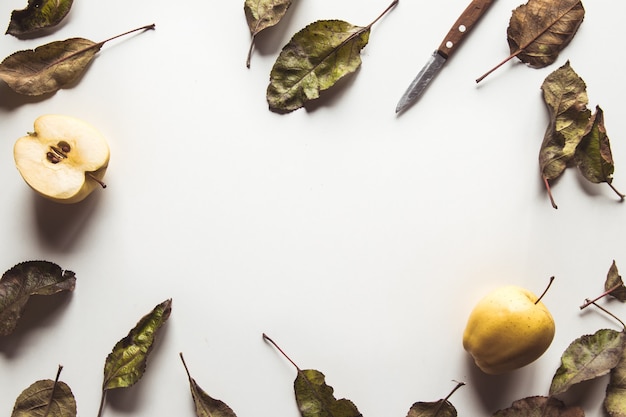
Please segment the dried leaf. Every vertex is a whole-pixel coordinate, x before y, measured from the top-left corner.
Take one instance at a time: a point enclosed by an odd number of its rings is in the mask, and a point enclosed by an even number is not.
[[[583,409],[576,406],[568,407],[561,401],[552,397],[534,396],[515,401],[510,408],[500,410],[493,414],[493,417],[585,417]]]
[[[455,391],[465,384],[461,382],[458,382],[454,389],[444,398],[433,402],[417,402],[412,405],[406,417],[457,417],[457,411],[453,405],[449,401],[449,399]]]
[[[626,349],[623,349],[621,355],[618,365],[611,370],[609,383],[607,387],[606,394],[604,401],[604,407],[610,417],[626,417]]]
[[[106,391],[113,389],[130,387],[140,380],[145,371],[148,357],[153,346],[157,333],[171,315],[172,300],[168,299],[156,306],[150,313],[146,314],[128,334],[115,345],[112,351],[106,358],[104,369],[104,376],[102,388],[102,399],[99,414],[100,417],[104,403]]]
[[[618,271],[615,260],[613,260],[612,264],[607,274],[607,277],[605,283],[605,291],[612,296],[620,301],[625,302],[626,300],[626,286],[625,286],[621,276]]]
[[[13,332],[31,296],[36,295],[51,295],[63,291],[70,291],[74,290],[76,278],[73,271],[64,271],[56,264],[45,261],[28,261],[19,264],[4,273],[0,281],[0,336],[7,336]]]
[[[73,4],[73,0],[29,0],[26,8],[21,10],[14,10],[11,15],[11,19],[6,33],[15,36],[20,36],[55,26],[63,20],[69,12]]]
[[[608,329],[602,329],[591,335],[585,335],[572,342],[561,357],[561,365],[557,370],[552,380],[549,392],[551,396],[557,395],[565,392],[572,386],[584,381],[594,379],[608,373],[616,366],[619,361],[626,342],[626,333]]]
[[[385,14],[399,2],[395,0],[376,20],[364,27],[356,26],[342,20],[323,20],[314,22],[296,33],[280,53],[270,73],[270,81],[266,95],[270,110],[280,112],[290,112],[300,108],[307,102],[318,98],[321,91],[329,89],[340,79],[347,75],[356,71],[361,64],[360,51],[368,44],[371,27]]]
[[[624,199],[624,195],[618,192],[612,185],[614,168],[611,149],[604,122],[604,111],[597,105],[596,110],[589,122],[588,127],[582,139],[576,149],[574,159],[579,170],[586,179],[594,183],[607,183],[618,195],[622,199]]]
[[[553,207],[557,208],[550,190],[549,182],[559,177],[571,162],[575,154],[576,150],[586,131],[591,112],[587,107],[588,101],[585,82],[572,68],[569,61],[561,67],[547,76],[541,87],[543,94],[544,100],[549,110],[550,116],[550,123],[546,130],[539,154],[540,171],[550,197]]]
[[[344,399],[337,400],[333,395],[334,389],[325,383],[325,375],[316,370],[301,370],[285,353],[274,341],[265,334],[263,334],[263,339],[269,342],[296,368],[297,374],[294,384],[294,390],[297,404],[302,417],[360,417],[362,416],[355,405],[350,400]]]
[[[294,382],[294,388],[296,399],[302,417],[360,417],[361,415],[356,406],[350,400],[344,399],[336,399],[333,394],[334,389],[325,383],[325,375],[316,370],[309,369],[307,370],[299,370],[296,378]]]
[[[512,54],[531,67],[542,68],[554,63],[558,56],[559,52],[567,46],[576,33],[585,16],[585,11],[581,0],[529,0],[527,4],[520,6],[514,10],[507,31],[509,47]]]
[[[480,77],[475,82],[479,82],[505,63],[515,57],[532,67],[537,68],[545,67],[555,62],[559,54],[569,43],[576,33],[585,16],[585,11],[581,0],[530,0],[524,5],[520,6],[513,11],[507,31],[507,40],[510,50],[510,55],[493,68]]]
[[[406,417],[457,417],[457,412],[454,406],[449,402],[442,399],[434,402],[417,402],[412,405]]]
[[[221,401],[213,398],[206,393],[196,382],[191,376],[184,359],[182,353],[179,353],[189,380],[192,397],[196,410],[196,415],[199,417],[236,417],[236,415],[228,405]]]
[[[72,38],[62,41],[56,41],[40,46],[33,50],[18,51],[4,59],[0,65],[0,76],[16,93],[32,96],[36,96],[54,92],[75,82],[84,72],[89,64],[104,44],[112,40],[139,30],[153,29],[156,25],[152,24],[126,32],[98,43],[82,38]]]
[[[250,68],[250,61],[256,35],[265,29],[276,25],[284,16],[292,3],[292,0],[245,0],[244,5],[244,11],[248,26],[252,37],[246,62],[246,66]]]
[[[34,383],[22,392],[16,400],[11,417],[75,417],[77,414],[77,410],[75,398],[69,386],[65,383],[58,380],[62,367],[59,367],[56,380],[41,380]]]

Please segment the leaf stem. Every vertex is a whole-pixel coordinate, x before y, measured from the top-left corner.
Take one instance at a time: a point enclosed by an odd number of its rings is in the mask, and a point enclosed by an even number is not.
[[[484,74],[476,79],[476,83],[479,83],[489,75],[499,68],[507,62],[518,55],[522,52],[522,49],[520,49],[514,53],[510,55]]]
[[[606,309],[595,302],[594,301],[590,301],[590,304],[592,304],[619,322],[622,326],[625,331],[626,329],[626,324],[615,315]]]
[[[619,288],[624,284],[620,283],[607,290],[592,300],[586,299],[584,304],[580,306],[581,310],[585,308],[611,293],[615,290]]]
[[[556,204],[552,194],[550,185],[548,180],[547,177],[543,176],[543,180],[549,197],[551,204],[554,209],[558,209],[558,207]]]
[[[399,0],[393,0],[391,4],[373,21],[368,25],[367,24],[366,28],[370,28],[376,23],[393,8],[399,3]]]
[[[607,183],[612,190],[618,195],[621,201],[623,201],[626,197],[626,195],[625,195],[620,192],[613,186],[611,182],[607,182]]]
[[[152,24],[146,25],[117,35],[109,38],[76,51],[68,55],[63,57],[51,65],[56,65],[71,59],[76,56],[81,54],[91,49],[98,49],[102,47],[106,43],[113,40],[118,38],[132,33],[137,31],[144,30],[154,29],[156,24]]]
[[[54,399],[54,397],[56,389],[60,376],[63,366],[59,364],[55,380],[51,391],[50,398],[46,407],[43,417],[47,417],[50,411],[51,405]]]
[[[535,302],[535,304],[538,304],[545,295],[551,286],[555,278],[554,276],[551,276],[549,280],[549,282],[547,286],[539,297]]]
[[[267,341],[273,345],[300,373],[301,369],[298,366],[281,348],[268,336],[264,333],[263,334],[263,339]]]
[[[461,387],[465,385],[465,383],[464,382],[454,381],[458,383],[457,384],[453,389],[446,397],[439,401],[437,406],[432,415],[437,416],[443,406],[456,391]]]
[[[104,408],[106,397],[107,390],[103,388],[102,392],[101,397],[99,408],[97,416],[100,417],[102,416],[102,413]]]
[[[182,362],[185,370],[187,374],[189,380],[193,379],[192,378],[190,372],[184,359],[182,351],[181,353],[180,351],[179,355]]]

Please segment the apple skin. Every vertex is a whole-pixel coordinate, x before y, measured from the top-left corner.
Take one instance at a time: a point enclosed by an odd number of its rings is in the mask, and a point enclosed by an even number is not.
[[[53,114],[38,117],[34,123],[34,132],[18,139],[14,146],[14,160],[19,172],[27,184],[34,190],[44,197],[59,203],[72,204],[83,200],[97,188],[104,187],[102,181],[109,163],[110,153],[108,143],[102,134],[87,122],[70,116]],[[58,148],[59,143],[67,144],[71,150],[63,157],[51,160],[49,154],[52,146]]]
[[[530,291],[518,286],[510,285],[495,289],[478,302],[469,317],[463,336],[463,345],[465,350],[469,352],[478,367],[485,373],[495,375],[511,371],[527,365],[539,358],[548,348],[552,342],[555,332],[555,325],[553,317],[547,308],[541,301],[537,302],[537,296]]]

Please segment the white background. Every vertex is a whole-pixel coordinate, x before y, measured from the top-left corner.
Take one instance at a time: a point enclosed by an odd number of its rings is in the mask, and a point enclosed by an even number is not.
[[[552,209],[539,176],[537,155],[549,117],[539,89],[546,76],[567,61],[587,83],[591,108],[602,105],[616,165],[614,185],[626,191],[626,126],[620,32],[626,7],[622,1],[585,1],[587,14],[575,38],[551,67],[537,70],[512,60],[477,86],[474,80],[509,54],[505,32],[513,9],[522,3],[498,0],[416,105],[398,118],[393,111],[400,96],[464,8],[468,0],[437,2],[405,0],[373,27],[369,43],[362,52],[363,66],[306,108],[284,116],[268,111],[265,95],[271,67],[283,45],[305,25],[319,19],[341,19],[357,25],[367,25],[389,4],[385,1],[296,0],[283,22],[259,36],[249,70],[244,65],[250,39],[241,1],[76,1],[65,23],[44,38],[19,40],[7,35],[0,39],[0,55],[76,36],[98,41],[139,26],[156,22],[156,29],[106,44],[78,84],[43,98],[26,98],[0,85],[0,175],[2,183],[0,270],[30,259],[47,259],[77,273],[77,287],[71,295],[33,299],[15,334],[0,340],[0,414],[9,415],[19,393],[36,380],[54,378],[58,364],[65,366],[61,378],[73,388],[80,416],[97,415],[105,356],[142,316],[168,297],[173,299],[172,315],[160,334],[143,379],[132,388],[110,392],[104,416],[194,416],[187,380],[177,353],[183,352],[195,380],[211,395],[228,403],[239,416],[298,416],[292,386],[296,370],[260,337],[266,331],[300,366],[324,372],[337,397],[351,398],[365,417],[404,417],[413,402],[439,400],[460,380],[467,384],[451,398],[461,416],[488,415],[522,397],[546,394],[564,348],[577,337],[604,327],[620,329],[617,323],[597,310],[578,308],[585,298],[600,294],[612,260],[626,269],[624,246],[626,210],[606,184],[588,184],[571,168],[552,186],[559,210]],[[24,182],[13,165],[13,142],[30,130],[36,117],[48,113],[63,113],[86,120],[103,132],[111,144],[111,162],[105,179],[109,187],[80,204],[66,207],[42,200]],[[540,294],[552,274],[557,278],[544,301],[554,315],[558,331],[550,349],[534,364],[505,376],[488,377],[478,372],[460,343],[468,312],[484,293],[503,284],[518,284]],[[574,388],[565,401],[583,406],[589,416],[601,416],[607,377]],[[7,25],[11,10],[25,7],[25,1],[5,0],[0,7]],[[626,307],[616,302],[607,306],[626,319]]]

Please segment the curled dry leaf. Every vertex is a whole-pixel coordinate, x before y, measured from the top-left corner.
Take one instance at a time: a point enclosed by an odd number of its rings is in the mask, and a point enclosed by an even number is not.
[[[294,384],[294,390],[297,404],[302,417],[363,417],[353,402],[345,398],[336,399],[333,394],[335,389],[325,383],[325,377],[323,373],[313,369],[301,370],[284,352],[271,338],[263,333],[263,338],[274,346],[297,370],[297,374]]]
[[[292,0],[245,0],[244,5],[244,12],[251,35],[251,42],[245,66],[250,67],[251,56],[257,34],[263,30],[279,23],[286,13],[292,3]]]
[[[587,129],[576,149],[574,160],[582,175],[589,181],[595,183],[607,183],[616,194],[623,200],[625,196],[616,189],[612,183],[613,179],[614,165],[609,139],[606,130],[604,122],[604,111],[598,106],[596,106],[596,111],[589,121]]]
[[[611,417],[626,417],[626,349],[622,350],[620,359],[616,367],[611,370],[610,375],[609,383],[607,387],[605,398],[603,403],[607,414]]]
[[[507,31],[507,39],[510,50],[510,55],[495,67],[475,81],[479,82],[496,69],[511,59],[515,57],[532,67],[542,68],[554,63],[559,54],[570,42],[576,33],[585,16],[585,11],[581,0],[530,0],[524,5],[520,6],[513,11]]]
[[[192,377],[186,364],[182,353],[180,353],[180,357],[188,377],[190,388],[196,411],[196,415],[199,417],[236,417],[236,415],[228,405],[221,401],[213,398],[206,393],[196,382]]]
[[[152,29],[156,26],[152,24],[132,30],[97,43],[83,38],[72,38],[62,41],[56,41],[40,46],[33,50],[18,51],[4,59],[0,65],[0,79],[4,80],[13,91],[24,95],[35,96],[52,93],[73,83],[83,74],[89,64],[104,44],[112,40],[137,31]]]
[[[534,396],[529,397],[513,402],[511,407],[505,409],[499,410],[493,414],[493,417],[585,417],[584,410],[576,406],[567,406],[560,400],[553,397]]]
[[[459,381],[454,389],[450,392],[446,398],[431,402],[417,402],[412,405],[406,417],[457,417],[457,410],[449,401],[449,399],[454,392],[459,388],[465,384]]]
[[[561,358],[561,364],[553,377],[549,392],[551,397],[565,392],[573,385],[608,374],[619,362],[626,342],[626,336],[624,331],[619,332],[611,329],[602,329],[591,335],[585,335],[573,341],[564,352]]]
[[[612,264],[607,274],[606,280],[604,284],[605,290],[608,294],[622,302],[626,301],[626,287],[618,270],[615,260],[613,260]]]
[[[370,24],[364,27],[356,26],[342,20],[323,20],[314,22],[296,33],[280,53],[270,73],[270,81],[266,95],[270,110],[278,112],[290,112],[300,108],[307,102],[318,98],[321,91],[329,89],[341,78],[356,71],[361,64],[360,51],[368,44],[371,27],[400,1],[394,0],[386,10]]]
[[[69,386],[65,383],[59,380],[62,368],[60,365],[55,380],[41,380],[34,383],[27,388],[20,394],[16,400],[11,417],[75,417],[77,414],[77,408],[75,398]]]
[[[546,130],[539,154],[539,163],[541,175],[554,208],[557,208],[550,189],[549,181],[556,179],[561,175],[570,163],[575,154],[576,150],[586,131],[591,113],[587,107],[588,101],[585,82],[572,68],[568,60],[564,65],[547,76],[541,87],[544,100],[549,110],[550,116],[550,123]]]
[[[26,8],[21,10],[14,10],[11,15],[11,19],[6,33],[15,36],[21,36],[58,25],[66,16],[69,12],[73,4],[73,0],[29,0]]]
[[[0,281],[0,336],[7,336],[13,332],[31,296],[38,295],[51,295],[63,291],[73,291],[76,280],[74,272],[70,271],[63,271],[59,265],[46,261],[28,261],[19,264],[4,273]]]
[[[138,382],[142,377],[145,371],[148,358],[156,338],[157,333],[170,316],[172,305],[172,300],[168,299],[154,307],[152,311],[141,318],[134,328],[130,330],[127,336],[117,342],[112,351],[107,357],[105,362],[101,401],[98,416],[102,414],[106,394],[108,390],[119,388],[127,388]]]

